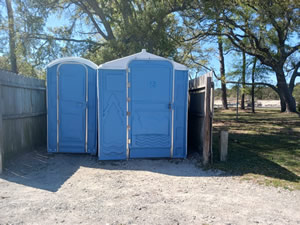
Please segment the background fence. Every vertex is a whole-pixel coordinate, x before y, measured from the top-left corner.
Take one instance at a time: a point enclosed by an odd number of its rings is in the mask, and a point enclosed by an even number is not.
[[[29,78],[6,71],[0,69],[0,172],[1,174],[4,162],[8,160],[11,156],[16,155],[20,152],[33,149],[42,146],[46,145],[46,128],[47,124],[46,119],[46,94],[45,81],[33,78]]]
[[[196,78],[189,81],[189,121],[188,125],[189,139],[188,141],[189,145],[189,149],[194,149],[198,151],[202,152],[203,159],[203,163],[207,164],[212,161],[212,126],[214,98],[214,86],[212,80],[212,74],[211,72]]]

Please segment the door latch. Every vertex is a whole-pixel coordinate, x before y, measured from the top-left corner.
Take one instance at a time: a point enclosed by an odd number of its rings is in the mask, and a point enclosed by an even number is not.
[[[174,108],[174,104],[170,102],[168,105],[169,110],[175,109]]]

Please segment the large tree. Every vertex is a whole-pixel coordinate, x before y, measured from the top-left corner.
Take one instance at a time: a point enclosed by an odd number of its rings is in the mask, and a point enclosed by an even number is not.
[[[300,2],[295,0],[278,1],[264,0],[256,0],[244,1],[238,0],[230,1],[218,0],[214,1],[204,0],[196,0],[194,7],[195,13],[189,18],[195,21],[198,33],[192,32],[195,38],[205,35],[221,35],[228,38],[235,47],[248,54],[256,57],[260,62],[269,67],[275,72],[276,76],[278,92],[283,102],[286,106],[286,110],[290,112],[296,112],[296,104],[288,85],[284,68],[286,62],[289,57],[299,50],[300,43],[299,42],[300,20],[299,12],[300,6]],[[217,18],[222,24],[223,28],[221,32],[215,29],[215,22]],[[213,10],[217,8],[217,13]]]
[[[206,30],[201,26],[209,22],[212,29],[216,32],[221,33],[223,29],[223,26],[219,18],[222,12],[218,7],[213,6],[210,8],[205,8],[206,12],[203,11],[203,8],[199,7],[199,2],[194,0],[192,5],[185,10],[180,12],[183,22],[185,29],[184,38],[183,38],[186,43],[191,42],[195,43],[198,41],[198,45],[202,47],[203,43],[207,43],[212,46],[212,43],[217,46],[217,55],[219,62],[219,71],[220,76],[217,78],[220,80],[221,84],[222,95],[221,96],[223,109],[228,109],[227,94],[226,82],[225,65],[224,49],[226,46],[226,41],[222,35],[211,35],[206,32]],[[212,11],[216,17],[213,18],[209,16],[209,15]],[[211,53],[211,50],[208,51]]]
[[[92,60],[98,64],[110,60],[138,52],[144,47],[150,52],[166,57],[171,57],[178,60],[181,55],[182,51],[178,50],[181,46],[180,39],[182,35],[182,29],[178,24],[179,17],[174,13],[183,10],[187,7],[192,0],[153,0],[149,1],[139,0],[130,0],[126,1],[120,0],[66,0],[62,1],[58,0],[14,0],[11,5],[15,10],[15,31],[14,33],[18,64],[26,63],[34,68],[42,68],[48,62],[58,57],[74,55],[83,56]],[[7,33],[3,34],[0,31],[0,40],[7,45],[6,41],[9,28],[5,23],[6,17],[3,21],[0,16],[1,25]],[[62,23],[53,24],[46,26],[49,15],[52,18],[63,18]],[[9,56],[5,48],[3,56],[5,58]]]
[[[16,52],[16,40],[15,29],[14,14],[11,0],[5,0],[6,4],[7,13],[8,21],[8,28],[9,46],[9,54],[11,69],[12,72],[17,73],[18,73],[17,61]]]
[[[226,82],[225,67],[225,63],[223,45],[223,38],[220,34],[218,37],[217,35],[218,49],[219,56],[220,72],[221,87],[222,93],[222,103],[223,109],[228,109],[227,94]],[[220,33],[222,29],[222,27],[219,21],[217,19],[217,29]]]
[[[46,28],[46,21],[49,14],[49,6],[41,8],[36,6],[36,1],[30,0],[6,0],[4,4],[0,4],[0,10],[3,12],[8,11],[0,15],[0,41],[1,59],[0,68],[10,70],[14,72],[29,76],[43,77],[44,73],[43,72],[45,63],[50,59],[59,56],[63,46],[59,45],[52,40],[43,40],[32,38],[30,35],[44,32]],[[44,3],[49,2],[46,0],[40,0]]]
[[[83,44],[87,44],[86,48],[81,52],[84,56],[91,59],[97,63],[101,63],[110,60],[141,51],[142,48],[146,48],[150,52],[167,57],[174,57],[178,54],[177,50],[180,44],[177,40],[181,32],[180,28],[177,27],[178,22],[175,13],[186,8],[191,0],[172,0],[168,1],[156,0],[147,1],[139,0],[130,0],[126,1],[120,0],[68,0],[64,1],[57,1],[56,6],[52,8],[52,12],[56,10],[56,14],[63,14],[65,19],[70,25],[65,27],[59,26],[55,29],[49,30],[41,33],[31,34],[31,38],[42,40],[53,40],[77,44],[78,49]],[[44,9],[45,5],[43,2],[36,7]],[[73,13],[68,14],[69,10]]]
[[[252,113],[255,113],[255,78],[256,70],[257,58],[255,57],[254,56],[252,65],[251,78],[251,83],[252,81],[251,90],[251,105]]]

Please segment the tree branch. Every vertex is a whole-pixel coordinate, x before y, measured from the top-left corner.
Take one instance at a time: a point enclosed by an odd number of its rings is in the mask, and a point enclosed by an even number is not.
[[[297,76],[300,76],[300,72],[298,72],[298,68],[300,67],[300,60],[296,65],[290,80],[289,87],[290,93],[293,93],[294,88],[295,84],[295,80]]]
[[[81,8],[88,16],[92,22],[96,29],[99,34],[106,40],[108,39],[108,37],[101,29],[98,25],[94,18],[92,13],[91,13],[83,2],[79,1],[71,1],[75,4]]]
[[[27,37],[33,39],[46,40],[54,40],[65,41],[72,42],[83,43],[87,43],[95,45],[99,45],[103,46],[105,44],[101,43],[100,43],[90,40],[87,39],[85,40],[76,39],[72,38],[56,37],[48,35],[42,35],[38,34],[36,35],[32,34]]]
[[[86,1],[95,12],[100,19],[104,26],[107,33],[107,40],[114,40],[115,38],[111,27],[105,16],[105,15],[101,7],[99,7],[98,2],[95,0],[86,0]]]
[[[255,87],[257,85],[262,85],[267,86],[271,88],[277,93],[279,94],[278,88],[274,85],[267,83],[262,82],[248,83],[247,82],[244,84],[249,85],[253,85],[254,83]],[[242,82],[232,81],[226,81],[226,83],[236,84],[240,84]]]
[[[272,56],[268,48],[262,47],[259,40],[255,35],[256,34],[252,33],[248,27],[246,27],[239,25],[233,20],[227,17],[228,16],[223,16],[224,24],[228,24],[233,26],[233,27],[241,29],[245,34],[248,34],[246,36],[249,40],[252,47],[257,49],[265,54],[264,58],[272,58]],[[234,39],[237,43],[236,44],[246,52],[249,54],[248,52],[250,52],[253,54],[255,52],[248,49],[252,49],[246,46],[243,42],[243,40],[238,38],[239,36],[239,34],[234,33],[233,29],[231,27],[227,26],[226,28],[230,30],[229,34],[233,40]],[[255,56],[257,56],[258,55],[253,55]]]
[[[286,54],[286,56],[285,54],[286,58],[298,50],[300,50],[300,43],[290,49]]]
[[[191,55],[191,59],[195,64],[205,68],[206,69],[210,71],[212,70],[212,69],[198,62],[197,63],[193,56],[194,55],[190,54]]]

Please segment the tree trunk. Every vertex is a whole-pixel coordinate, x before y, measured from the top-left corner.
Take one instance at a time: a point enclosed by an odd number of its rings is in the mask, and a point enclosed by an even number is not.
[[[298,68],[300,67],[300,60],[295,67],[295,68],[291,77],[289,85],[290,92],[293,93],[294,88],[295,84],[296,77],[299,76],[300,76],[300,72],[298,72]]]
[[[222,37],[220,36],[218,36],[218,43],[219,57],[220,67],[221,83],[222,97],[222,101],[223,109],[228,109],[227,96],[226,86],[225,71],[225,67],[223,51],[223,44]]]
[[[284,100],[283,96],[282,96],[278,93],[280,98],[281,112],[285,112],[286,110],[286,104]]]
[[[241,109],[245,110],[245,94],[246,84],[245,86],[246,78],[246,54],[244,50],[242,53],[243,64],[242,67],[242,90],[241,94],[242,92],[241,101]]]
[[[255,113],[255,83],[254,85],[255,81],[255,75],[256,65],[257,59],[258,58],[254,57],[252,71],[252,80],[251,95],[251,105],[252,113]]]
[[[283,66],[274,68],[276,75],[278,83],[278,87],[279,95],[281,96],[282,100],[281,99],[282,105],[284,100],[286,107],[287,108],[283,111],[292,112],[296,112],[296,102],[290,91],[288,87],[283,69]],[[283,105],[282,107],[282,111],[284,109]]]
[[[15,39],[14,20],[12,5],[11,0],[5,0],[6,2],[7,13],[8,17],[9,37],[10,58],[11,68],[12,72],[17,73],[18,73],[17,62],[16,54]]]

